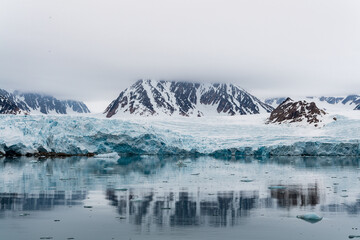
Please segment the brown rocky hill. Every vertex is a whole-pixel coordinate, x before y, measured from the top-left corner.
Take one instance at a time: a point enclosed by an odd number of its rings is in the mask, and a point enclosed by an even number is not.
[[[275,123],[279,124],[286,123],[304,123],[313,125],[318,128],[323,121],[323,116],[327,114],[324,110],[318,108],[314,102],[299,101],[295,101],[288,97],[285,101],[280,104],[277,108],[272,111],[270,116],[267,121],[267,123]]]

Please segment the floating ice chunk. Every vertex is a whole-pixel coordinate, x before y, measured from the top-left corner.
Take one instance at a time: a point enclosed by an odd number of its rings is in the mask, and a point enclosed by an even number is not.
[[[311,223],[316,223],[322,220],[324,218],[322,217],[321,217],[314,213],[306,213],[308,214],[301,215],[297,215],[296,217],[303,220],[308,222]]]
[[[19,216],[29,216],[31,214],[27,213],[23,213],[19,214]]]

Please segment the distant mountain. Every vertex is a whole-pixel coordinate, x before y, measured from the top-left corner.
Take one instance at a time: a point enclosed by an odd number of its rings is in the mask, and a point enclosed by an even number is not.
[[[36,93],[23,93],[15,90],[14,94],[25,102],[32,112],[36,112],[46,114],[52,113],[53,114],[67,114],[71,112],[80,113],[91,113],[87,107],[83,102],[71,100],[59,100],[54,97],[48,95],[44,95]]]
[[[59,100],[51,96],[34,93],[24,93],[17,91],[10,93],[5,90],[0,89],[0,114],[32,114],[36,113],[45,114],[58,114],[81,113],[91,113],[87,107],[83,102],[70,100]]]
[[[263,112],[271,112],[274,108],[262,102],[257,98],[238,86],[231,84],[205,84],[185,82],[145,80],[140,80],[120,93],[119,97],[112,101],[106,109],[104,113],[107,117],[111,117],[117,114],[132,114],[144,116],[165,115],[198,116],[215,115],[236,115],[257,114]]]
[[[346,96],[339,96],[335,97],[331,96],[323,96],[319,97],[311,96],[305,97],[305,99],[311,100],[324,107],[330,106],[344,107],[344,109],[347,109],[360,110],[360,96],[358,95],[350,95]],[[277,106],[283,102],[286,98],[284,97],[280,97],[276,98],[271,98],[265,99],[265,103],[266,103],[276,108]]]
[[[344,105],[349,106],[355,110],[357,110],[357,106],[358,108],[360,104],[360,96],[358,95],[349,95],[345,97],[325,97],[323,96],[318,99],[321,101],[322,101],[326,102],[330,104],[340,104]]]
[[[286,100],[286,97],[280,97],[278,98],[271,98],[265,99],[265,103],[273,107],[274,108],[275,108],[280,105],[280,104]]]
[[[293,123],[312,124],[316,127],[320,126],[323,121],[323,117],[327,113],[323,110],[318,108],[314,102],[300,101],[295,101],[290,98],[288,98],[280,104],[271,114],[266,123],[275,123],[279,124],[286,123]]]

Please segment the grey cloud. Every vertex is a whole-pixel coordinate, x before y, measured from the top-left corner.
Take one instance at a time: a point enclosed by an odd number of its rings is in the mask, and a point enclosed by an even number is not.
[[[360,2],[356,0],[335,1],[331,0],[300,1],[278,0],[261,1],[257,0],[169,0],[109,0],[105,1],[85,0],[37,0],[33,1],[1,0],[0,5],[0,88],[30,90],[50,93],[62,98],[74,98],[90,102],[112,100],[123,89],[139,78],[174,79],[214,82],[231,82],[236,83],[253,93],[262,96],[292,95],[296,94],[311,95],[359,93],[360,85],[360,13]]]

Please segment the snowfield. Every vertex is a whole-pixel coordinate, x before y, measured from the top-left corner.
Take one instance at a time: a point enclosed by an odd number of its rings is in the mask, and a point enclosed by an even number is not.
[[[325,155],[360,155],[359,141],[360,131],[360,111],[347,111],[340,115],[327,115],[327,123],[322,129],[311,126],[280,125],[264,124],[269,114],[247,115],[240,116],[197,117],[130,117],[106,119],[103,115],[69,116],[41,115],[28,116],[0,115],[0,152],[11,154],[15,153],[20,154],[43,152],[59,152],[71,154],[84,154],[89,153],[104,154],[108,153],[129,154],[154,154],[161,155],[184,154],[211,154],[215,156],[274,155],[307,155],[312,156]],[[337,122],[331,119],[337,117]]]

